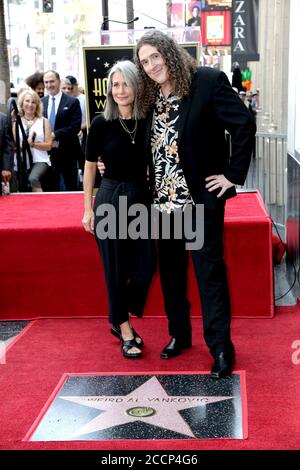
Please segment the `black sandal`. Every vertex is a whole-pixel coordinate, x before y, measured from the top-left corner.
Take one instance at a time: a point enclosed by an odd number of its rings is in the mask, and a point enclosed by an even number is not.
[[[144,345],[143,339],[141,337],[134,329],[135,328],[131,327],[133,335],[134,335],[134,339],[136,343],[138,348],[142,348]],[[122,340],[120,327],[119,326],[115,326],[113,325],[110,330],[111,334],[121,340]]]
[[[127,358],[133,358],[135,359],[143,357],[141,351],[139,352],[130,353],[129,350],[132,348],[138,348],[139,350],[139,346],[136,342],[135,339],[127,340],[123,340],[122,336],[121,339],[121,347],[123,356]]]

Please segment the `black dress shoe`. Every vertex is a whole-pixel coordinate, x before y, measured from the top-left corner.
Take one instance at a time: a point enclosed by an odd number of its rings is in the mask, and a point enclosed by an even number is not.
[[[166,359],[178,356],[182,353],[183,348],[188,348],[192,346],[191,339],[180,340],[173,337],[168,344],[162,351],[160,355],[161,359]]]
[[[215,355],[215,360],[212,366],[210,377],[215,380],[229,376],[232,372],[235,361],[235,355],[234,351],[226,352],[221,352]]]
[[[139,348],[142,348],[144,345],[143,339],[141,337],[134,329],[135,328],[131,327],[134,338]],[[121,339],[121,330],[119,326],[114,326],[113,324],[110,330],[110,331],[112,335],[120,339]]]

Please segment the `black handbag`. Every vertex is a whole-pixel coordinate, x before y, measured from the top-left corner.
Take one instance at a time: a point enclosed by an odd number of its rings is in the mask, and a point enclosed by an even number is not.
[[[16,147],[17,169],[17,175],[18,185],[19,191],[23,192],[27,192],[29,190],[28,185],[28,175],[33,166],[33,159],[30,146],[28,142],[28,138],[29,128],[27,132],[25,131],[17,105],[14,99],[11,103],[16,122]],[[22,137],[23,139],[22,146],[21,148],[20,141],[20,137],[19,130],[21,130]],[[29,161],[29,168],[27,168],[27,154]]]

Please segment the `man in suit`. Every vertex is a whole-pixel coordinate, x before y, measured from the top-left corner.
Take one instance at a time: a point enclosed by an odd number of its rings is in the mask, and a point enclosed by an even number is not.
[[[200,26],[200,10],[199,6],[195,5],[192,9],[192,17],[188,20],[187,25],[187,26],[191,27],[192,26]]]
[[[86,143],[87,135],[87,130],[86,107],[86,98],[85,94],[81,93],[79,89],[78,81],[77,80],[74,76],[70,75],[69,75],[65,78],[69,80],[72,85],[72,96],[76,97],[79,100],[82,114],[81,131],[80,133],[81,137],[82,159],[81,163],[79,161],[80,167],[83,171],[84,165],[84,160]]]
[[[78,135],[81,125],[81,111],[79,102],[76,98],[64,94],[60,89],[60,75],[56,72],[51,70],[44,73],[44,80],[45,88],[48,94],[42,100],[44,108],[43,110],[44,116],[49,119],[52,129],[52,136],[53,140],[52,149],[50,152],[50,157],[52,169],[52,177],[51,190],[57,190],[77,191],[78,187],[78,161],[80,157],[81,151]]]
[[[12,175],[13,161],[13,152],[14,152],[12,139],[9,134],[8,127],[8,122],[7,115],[3,113],[0,113],[0,163],[1,179],[4,183],[8,183],[10,180]],[[0,189],[0,195],[3,193]]]
[[[145,33],[137,43],[135,60],[141,76],[143,85],[141,101],[148,113],[147,137],[149,150],[150,178],[153,182],[154,203],[161,213],[170,213],[171,223],[176,211],[184,211],[188,205],[204,204],[204,243],[202,247],[191,252],[202,304],[204,338],[214,361],[211,370],[211,377],[217,379],[229,375],[234,367],[235,352],[230,333],[230,301],[226,270],[223,255],[223,239],[224,211],[226,199],[235,195],[235,184],[243,185],[249,166],[255,125],[249,112],[231,86],[225,74],[214,69],[203,67],[197,68],[195,61],[173,39],[156,30]],[[160,276],[171,340],[161,353],[161,358],[167,359],[181,354],[184,348],[191,346],[190,305],[187,296],[187,279],[188,253],[185,248],[185,239],[160,239],[158,245]],[[229,161],[225,136],[225,129],[231,134],[232,155]]]

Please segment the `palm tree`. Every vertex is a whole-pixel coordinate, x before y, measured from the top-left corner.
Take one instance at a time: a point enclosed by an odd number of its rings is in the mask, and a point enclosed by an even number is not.
[[[65,35],[68,42],[68,47],[70,54],[79,57],[79,53],[78,52],[81,47],[85,45],[86,36],[89,31],[89,24],[88,20],[94,13],[93,6],[87,2],[83,2],[80,0],[73,0],[70,5],[66,6],[65,11],[72,19],[73,25],[73,30],[71,34]],[[79,76],[79,61],[77,67],[77,72],[73,71]]]
[[[133,4],[133,0],[126,0],[126,6],[127,18],[127,22],[131,21],[134,17],[134,11]],[[128,30],[129,29],[134,29],[134,22],[132,22],[127,25]]]
[[[0,52],[0,111],[6,112],[6,104],[8,99],[10,95],[10,71],[9,66],[7,45],[5,25],[4,4],[4,0],[0,0],[0,45],[1,43]]]
[[[172,0],[166,0],[167,19],[167,25],[169,29],[171,26],[171,14],[172,4]]]

